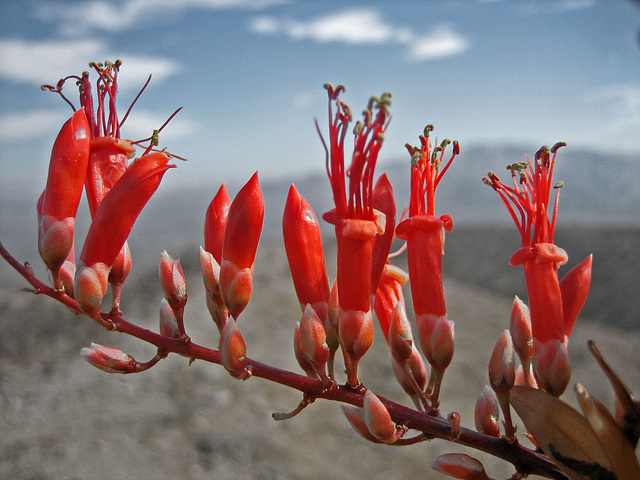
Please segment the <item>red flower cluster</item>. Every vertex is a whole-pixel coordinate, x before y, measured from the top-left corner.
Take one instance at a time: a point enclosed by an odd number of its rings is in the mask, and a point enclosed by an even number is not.
[[[51,158],[47,184],[38,206],[39,220],[39,248],[41,255],[51,274],[56,289],[76,298],[81,309],[89,316],[97,317],[104,296],[110,282],[113,290],[113,310],[119,310],[119,291],[131,268],[131,259],[126,240],[139,214],[157,188],[166,170],[173,166],[168,164],[170,156],[163,152],[151,151],[151,145],[141,157],[128,164],[135,152],[134,143],[120,138],[120,125],[116,111],[117,78],[120,62],[92,65],[97,74],[95,110],[88,71],[80,77],[71,76],[59,81],[56,87],[46,85],[42,88],[57,92],[69,103],[62,93],[63,84],[70,79],[76,80],[80,90],[81,107],[63,127],[55,142]],[[83,189],[86,193],[93,220],[84,243],[76,271],[73,245],[75,217]]]
[[[558,396],[566,389],[570,376],[566,344],[577,317],[586,300],[590,284],[592,257],[588,257],[574,268],[560,281],[558,275],[558,268],[567,262],[568,257],[565,251],[554,244],[554,236],[556,225],[559,190],[563,183],[552,184],[553,173],[558,149],[566,144],[558,143],[551,148],[543,147],[536,153],[534,161],[518,162],[507,166],[512,175],[512,186],[504,185],[493,171],[483,180],[498,193],[515,223],[521,236],[522,247],[514,253],[510,260],[512,266],[523,265],[529,303],[531,330],[534,343],[533,362],[535,374],[542,388],[548,392]],[[550,199],[552,187],[557,189],[553,208],[551,208]]]

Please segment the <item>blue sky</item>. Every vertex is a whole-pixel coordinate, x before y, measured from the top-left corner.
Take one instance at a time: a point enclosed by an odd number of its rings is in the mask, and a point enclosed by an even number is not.
[[[504,143],[531,146],[531,155],[540,145],[566,141],[570,147],[623,152],[640,152],[640,3],[628,0],[504,1],[353,1],[219,0],[37,1],[4,0],[0,7],[0,188],[6,193],[26,182],[41,190],[53,139],[72,110],[54,94],[40,91],[40,85],[86,70],[89,61],[122,59],[119,109],[123,113],[150,72],[154,78],[123,128],[123,138],[144,138],[178,107],[185,107],[160,136],[161,146],[190,160],[165,178],[168,187],[207,182],[216,185],[228,179],[247,178],[257,169],[263,177],[323,169],[325,155],[314,125],[314,117],[326,128],[326,94],[322,87],[327,81],[348,86],[343,98],[358,116],[371,95],[393,92],[392,118],[381,154],[380,165],[407,155],[403,144],[414,143],[426,124],[434,123],[436,136],[459,139],[462,149],[484,143]],[[69,85],[69,97],[77,98]]]

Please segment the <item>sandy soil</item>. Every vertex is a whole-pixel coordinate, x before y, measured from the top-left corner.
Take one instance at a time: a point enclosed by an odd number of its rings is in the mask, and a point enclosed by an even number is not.
[[[300,399],[300,394],[255,378],[243,382],[230,378],[221,367],[171,356],[144,374],[122,376],[105,374],[88,365],[79,355],[79,349],[92,341],[119,347],[141,360],[149,359],[155,352],[141,342],[102,330],[84,317],[76,317],[52,301],[19,291],[25,283],[4,265],[1,274],[13,285],[0,292],[0,477],[25,480],[66,479],[311,479],[330,478],[375,479],[446,478],[429,469],[431,459],[444,452],[465,451],[483,460],[490,475],[505,479],[513,473],[509,465],[440,440],[402,448],[369,444],[354,432],[334,402],[318,401],[292,420],[277,423],[271,419],[271,412],[292,410]],[[459,411],[465,426],[473,427],[472,409],[487,379],[486,366],[495,341],[508,324],[512,295],[498,294],[477,285],[456,280],[445,283],[450,316],[456,323],[456,354],[443,384],[442,412]],[[239,322],[252,358],[287,369],[298,370],[292,352],[292,334],[299,312],[280,241],[261,243],[256,269],[254,298]],[[640,331],[611,326],[580,317],[570,344],[574,380],[582,382],[591,393],[611,407],[614,395],[586,348],[586,338],[592,338],[631,388],[640,391]],[[187,331],[197,343],[215,346],[218,334],[206,311],[202,283],[197,269],[199,252],[195,246],[171,254],[179,254],[188,273],[189,295],[186,316]],[[123,292],[123,310],[129,320],[156,330],[161,289],[154,269],[137,274]],[[393,376],[386,347],[380,334],[360,367],[364,383],[379,394],[409,404]],[[570,404],[577,405],[571,391],[563,396]]]

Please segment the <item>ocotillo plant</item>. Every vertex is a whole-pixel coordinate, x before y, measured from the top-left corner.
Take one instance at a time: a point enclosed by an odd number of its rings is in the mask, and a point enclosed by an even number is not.
[[[532,160],[518,161],[508,167],[513,181],[504,183],[491,171],[483,180],[497,192],[517,226],[523,246],[511,256],[510,264],[523,266],[527,289],[527,302],[514,298],[510,324],[499,337],[487,368],[487,387],[479,394],[475,408],[475,430],[461,426],[460,414],[440,415],[440,392],[457,379],[444,376],[454,354],[454,322],[447,314],[442,267],[445,233],[453,230],[452,216],[436,213],[435,193],[461,149],[457,141],[432,142],[432,125],[426,126],[417,146],[408,145],[411,188],[408,207],[397,222],[395,193],[386,175],[376,175],[376,162],[390,118],[391,93],[372,97],[361,118],[352,126],[352,111],[341,98],[345,87],[326,84],[329,106],[328,134],[316,123],[326,154],[325,163],[336,207],[321,216],[336,228],[337,276],[332,283],[328,277],[318,216],[294,185],[288,193],[282,223],[284,242],[300,310],[299,323],[292,319],[293,351],[303,373],[284,371],[249,357],[242,333],[251,323],[241,318],[255,288],[253,270],[263,224],[264,205],[257,172],[231,201],[223,184],[204,215],[204,244],[200,256],[208,310],[220,334],[218,346],[199,345],[191,340],[184,319],[188,283],[179,261],[163,251],[159,263],[160,280],[165,296],[160,306],[160,326],[153,332],[126,320],[119,293],[132,266],[127,240],[137,218],[177,157],[157,148],[159,128],[150,138],[134,142],[120,137],[122,122],[116,112],[117,77],[121,62],[89,65],[98,76],[93,92],[88,71],[43,88],[59,93],[73,107],[63,92],[66,81],[75,80],[80,92],[80,106],[62,127],[52,151],[47,183],[37,204],[39,253],[50,275],[50,285],[37,278],[29,264],[18,262],[0,242],[0,255],[28,281],[33,293],[46,295],[109,330],[120,332],[155,346],[156,356],[141,362],[116,347],[93,344],[80,352],[92,365],[108,373],[140,373],[173,353],[223,366],[234,378],[245,380],[255,376],[302,392],[301,404],[289,413],[274,414],[274,420],[290,419],[317,399],[341,402],[346,419],[367,441],[402,446],[436,438],[486,452],[514,465],[514,479],[533,474],[556,479],[640,479],[640,469],[634,450],[640,436],[640,405],[590,341],[589,348],[611,382],[618,401],[613,415],[580,384],[575,387],[582,414],[558,399],[568,385],[571,371],[566,344],[590,288],[592,258],[588,257],[560,279],[559,267],[567,262],[567,253],[553,243],[558,214],[557,196],[562,183],[553,184],[553,172],[561,143],[540,149]],[[375,394],[359,379],[358,368],[374,339],[374,323],[377,319],[389,348],[392,368],[409,401],[405,406]],[[468,454],[445,454],[433,460],[432,468],[455,478],[474,480],[490,479],[481,463]],[[73,224],[84,189],[92,220],[86,239],[79,243]],[[392,242],[397,239],[407,251],[408,273],[393,265]],[[417,343],[405,305],[403,288],[411,288]],[[534,448],[524,446],[517,435],[517,416],[522,422],[521,432],[533,442]],[[336,354],[342,357],[346,375],[336,372]],[[344,143],[354,135],[350,161]],[[102,305],[109,288],[112,293],[110,306]],[[83,244],[77,265],[74,244]]]

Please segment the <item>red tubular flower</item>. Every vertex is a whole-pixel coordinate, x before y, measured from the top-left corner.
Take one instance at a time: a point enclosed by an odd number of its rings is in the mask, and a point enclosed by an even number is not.
[[[323,323],[327,322],[329,294],[329,286],[324,256],[320,227],[316,215],[312,208],[298,192],[294,185],[291,185],[286,203],[282,222],[284,242],[293,282],[300,305],[303,311],[306,305],[310,304]]]
[[[224,184],[223,183],[217,193],[212,200],[208,208],[205,216],[204,239],[204,247],[207,252],[211,253],[217,262],[221,263],[222,250],[225,228],[230,205],[231,201],[228,195]]]
[[[256,172],[242,189],[238,193],[229,208],[223,243],[220,270],[220,289],[222,297],[231,315],[236,319],[249,302],[252,290],[252,282],[254,263],[262,228],[264,212],[264,203]]]
[[[446,146],[451,142],[445,139],[440,145],[431,151],[429,134],[434,128],[429,124],[420,138],[421,148],[406,145],[412,156],[411,183],[411,191],[409,217],[396,227],[396,236],[407,241],[408,265],[414,308],[418,324],[426,314],[438,317],[446,316],[446,306],[442,278],[442,256],[444,252],[444,239],[445,231],[451,231],[452,225],[451,215],[443,215],[438,218],[435,214],[435,191],[442,178],[459,152],[458,141],[453,141],[453,152],[446,164],[442,164]]]
[[[75,292],[78,303],[85,313],[92,315],[98,312],[107,287],[108,272],[115,261],[139,214],[158,187],[165,172],[174,165],[168,165],[169,156],[160,152],[153,152],[138,159],[131,164],[125,173],[104,198],[97,210],[87,235],[80,259],[80,263],[76,276]]]
[[[354,129],[355,141],[353,157],[349,169],[345,172],[344,159],[344,142],[351,117],[350,108],[337,98],[344,87],[340,86],[334,89],[330,84],[325,84],[329,94],[330,148],[325,145],[326,155],[326,166],[336,207],[322,216],[325,220],[335,225],[338,249],[337,258],[337,277],[339,308],[339,337],[344,351],[348,358],[348,384],[355,388],[359,383],[357,376],[358,362],[373,343],[373,325],[371,311],[371,288],[373,248],[377,234],[384,232],[384,215],[376,213],[373,206],[373,178],[378,153],[381,147],[388,121],[391,96],[387,92],[379,98],[373,97],[364,113],[365,122],[357,122]],[[349,188],[347,193],[345,174],[349,177]],[[334,118],[333,111],[334,101],[337,110]]]
[[[54,287],[59,290],[63,287],[60,281],[58,272],[72,250],[75,218],[81,196],[88,163],[90,140],[89,126],[85,112],[82,108],[76,112],[63,126],[53,146],[46,187],[39,205],[39,234],[38,245],[41,256],[54,277]]]
[[[565,341],[586,298],[590,284],[591,261],[590,257],[569,273],[564,288],[561,288],[557,271],[559,266],[567,262],[567,254],[553,243],[556,224],[559,189],[557,190],[553,208],[549,213],[551,188],[560,189],[562,182],[552,186],[552,180],[557,151],[565,143],[558,143],[553,148],[543,147],[536,153],[535,161],[518,162],[506,167],[512,172],[513,186],[505,186],[494,173],[490,172],[483,180],[497,191],[519,230],[521,236],[522,248],[515,252],[509,262],[514,266],[522,264],[524,269],[534,341],[543,344],[551,340]]]

